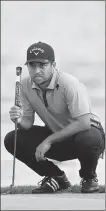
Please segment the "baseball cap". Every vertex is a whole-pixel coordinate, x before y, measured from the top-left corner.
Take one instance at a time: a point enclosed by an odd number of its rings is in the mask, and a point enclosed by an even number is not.
[[[35,43],[30,46],[27,50],[27,60],[25,64],[25,65],[29,63],[30,62],[37,61],[35,62],[40,62],[44,63],[49,60],[50,61],[54,61],[55,59],[54,51],[52,47],[49,45],[43,42],[37,42],[39,43]]]

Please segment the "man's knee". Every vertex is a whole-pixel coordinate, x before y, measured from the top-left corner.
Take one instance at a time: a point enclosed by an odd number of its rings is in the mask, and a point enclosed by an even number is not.
[[[14,139],[15,131],[12,131],[10,132],[5,136],[4,141],[4,145],[8,152],[9,151],[11,153],[13,153],[14,143]]]
[[[95,128],[91,128],[89,131],[85,131],[78,133],[75,139],[75,142],[78,148],[78,150],[83,151],[86,153],[93,152],[97,153],[101,153],[102,149],[103,142],[100,131],[99,130]]]

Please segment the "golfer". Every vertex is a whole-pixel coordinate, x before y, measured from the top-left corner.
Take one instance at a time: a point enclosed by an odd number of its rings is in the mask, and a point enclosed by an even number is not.
[[[90,101],[87,95],[86,87],[75,77],[65,72],[61,72],[56,69],[55,55],[52,47],[45,43],[39,42],[31,45],[27,51],[27,60],[25,64],[27,65],[29,76],[23,79],[21,85],[21,91],[20,106],[12,106],[9,112],[11,120],[15,123],[17,118],[18,124],[16,154],[16,158],[24,163],[35,172],[43,178],[39,185],[31,192],[35,194],[42,193],[50,193],[66,191],[66,190],[71,189],[71,181],[69,181],[64,171],[63,171],[54,163],[54,159],[61,162],[69,160],[78,159],[80,163],[80,167],[79,174],[81,178],[81,191],[84,193],[91,193],[99,190],[99,186],[96,171],[99,157],[104,150],[104,131],[99,118],[92,113]],[[11,131],[6,136],[4,142],[5,146],[9,153],[14,154],[14,137],[15,131]],[[41,118],[45,125],[41,126],[34,125],[35,117],[35,112]],[[70,170],[71,172],[71,165]]]

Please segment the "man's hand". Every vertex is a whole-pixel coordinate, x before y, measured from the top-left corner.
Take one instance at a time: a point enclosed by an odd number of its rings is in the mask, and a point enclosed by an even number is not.
[[[50,143],[44,141],[39,145],[38,146],[36,149],[36,150],[35,154],[36,158],[37,161],[44,160],[45,160],[45,157],[44,156],[46,152],[50,149],[51,145]]]
[[[10,115],[10,119],[14,122],[15,122],[17,118],[18,122],[19,123],[20,123],[22,118],[23,112],[21,103],[19,106],[15,106],[17,105],[11,107],[10,112],[9,110]]]

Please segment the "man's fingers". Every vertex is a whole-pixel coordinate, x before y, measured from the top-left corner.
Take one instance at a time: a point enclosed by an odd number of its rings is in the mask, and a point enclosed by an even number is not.
[[[18,113],[13,113],[11,114],[10,112],[10,118],[12,119],[16,119],[20,118],[20,113],[16,112]]]
[[[12,106],[10,110],[20,110],[21,106]]]
[[[11,114],[10,112],[10,117],[20,116],[22,114],[19,112],[12,112]]]
[[[14,121],[14,120],[18,119],[19,121],[20,122],[23,115],[23,111],[20,107],[16,106],[15,106],[11,107],[11,108],[9,112],[10,114],[10,119]]]
[[[21,114],[21,110],[20,109],[18,110],[19,109],[16,109],[9,111],[10,115],[14,114],[12,115],[17,114]]]
[[[44,153],[39,152],[41,151],[36,151],[35,155],[36,157],[37,162],[38,161],[43,160],[45,160],[44,155]]]

